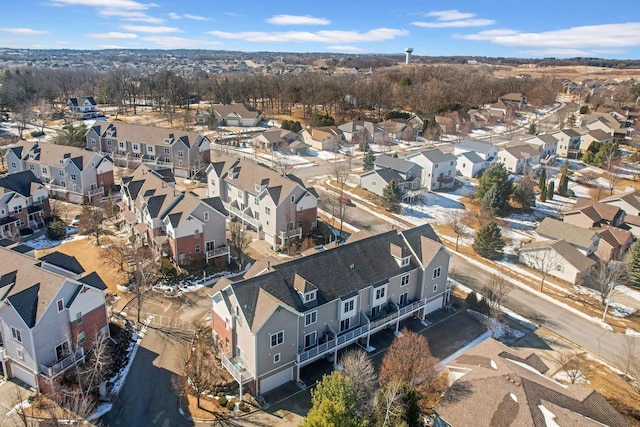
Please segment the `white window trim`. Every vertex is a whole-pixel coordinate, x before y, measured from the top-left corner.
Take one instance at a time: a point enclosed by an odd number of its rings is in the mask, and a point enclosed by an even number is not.
[[[401,276],[401,280],[400,281],[401,287],[407,286],[410,282],[410,273],[409,275],[408,273]]]
[[[280,362],[281,360],[281,353],[275,353],[273,357],[273,363],[276,364]]]
[[[433,292],[437,292],[438,285],[437,284],[433,286]]]
[[[62,299],[60,299],[56,301],[56,305],[57,305],[58,312],[62,312],[64,309],[64,300]],[[62,306],[62,308],[59,307]]]
[[[272,334],[269,334],[269,340],[270,348],[273,348],[283,344],[284,342],[284,330],[282,330]],[[282,334],[282,342],[278,343],[277,340],[278,342],[277,336],[280,334]],[[272,343],[272,337],[273,337],[276,336],[276,343],[274,346]]]
[[[440,277],[441,275],[441,267],[438,267],[433,270],[432,279],[436,279]]]
[[[305,314],[305,322],[304,320],[305,327],[308,326],[312,325],[316,323],[317,323],[317,310],[310,312]],[[309,320],[312,316],[313,317],[313,321],[308,322],[308,318]],[[315,315],[315,316],[312,315],[316,314]]]
[[[22,343],[22,330],[11,326],[11,331],[12,339],[15,341]]]

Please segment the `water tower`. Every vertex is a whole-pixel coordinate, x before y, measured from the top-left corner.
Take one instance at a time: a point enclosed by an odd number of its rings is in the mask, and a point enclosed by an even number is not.
[[[405,63],[407,64],[410,64],[411,62],[411,58],[413,50],[413,48],[409,48],[411,47],[405,49],[406,56],[405,59]]]

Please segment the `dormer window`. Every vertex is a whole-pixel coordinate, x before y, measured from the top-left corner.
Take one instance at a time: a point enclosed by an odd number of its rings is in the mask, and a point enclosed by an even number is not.
[[[410,264],[410,256],[406,256],[408,257],[403,257],[401,261],[401,265],[402,267],[407,266]]]
[[[316,300],[317,295],[317,291],[315,290],[314,290],[304,294],[304,299],[305,303],[308,303]]]

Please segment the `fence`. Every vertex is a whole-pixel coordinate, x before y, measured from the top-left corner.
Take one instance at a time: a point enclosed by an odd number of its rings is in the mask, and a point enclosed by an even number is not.
[[[150,326],[163,328],[176,329],[186,331],[195,331],[196,327],[195,322],[190,320],[186,320],[164,315],[156,314],[150,314],[143,316],[150,320],[148,323]]]

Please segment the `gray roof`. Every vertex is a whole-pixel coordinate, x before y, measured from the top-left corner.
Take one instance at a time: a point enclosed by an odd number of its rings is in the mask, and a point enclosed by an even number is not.
[[[534,139],[538,139],[544,142],[545,143],[552,143],[557,142],[557,140],[553,135],[549,134],[538,134],[525,139],[525,142],[529,142],[529,141]]]
[[[582,272],[592,267],[596,263],[592,259],[584,255],[580,252],[571,244],[564,240],[550,240],[546,241],[538,241],[522,246],[520,250],[525,252],[548,248],[551,248],[557,252],[559,256],[566,260],[571,265],[581,272]]]
[[[417,155],[421,155],[423,156],[433,163],[440,163],[445,162],[456,161],[456,156],[451,153],[446,153],[438,149],[430,149],[432,150],[423,151],[415,155],[409,156],[411,158]]]
[[[481,163],[485,162],[486,160],[479,156],[476,152],[472,151],[468,151],[470,152],[465,152],[458,155],[457,157],[464,157],[472,163],[474,164]]]
[[[39,259],[47,263],[75,274],[81,274],[85,272],[84,268],[82,266],[74,256],[70,256],[60,252],[56,251],[41,257]]]
[[[592,238],[596,232],[571,224],[547,217],[542,220],[536,229],[536,232],[540,235],[557,240],[564,240],[575,246],[586,249],[590,247],[593,242]]]
[[[487,154],[493,151],[497,151],[500,149],[493,144],[481,141],[471,140],[463,140],[454,146],[459,147],[470,150],[470,151],[479,152]]]
[[[389,156],[383,154],[376,157],[374,164],[378,167],[390,169],[403,173],[406,173],[418,165],[409,161],[396,158]]]
[[[42,181],[35,176],[31,170],[24,171],[13,173],[0,178],[0,188],[4,188],[12,191],[27,197],[31,196],[32,184],[42,185]]]
[[[373,175],[377,175],[383,181],[388,184],[394,179],[397,183],[401,183],[405,181],[399,173],[393,170],[389,169],[376,169],[378,170],[373,170],[361,175],[361,179],[368,176]]]

